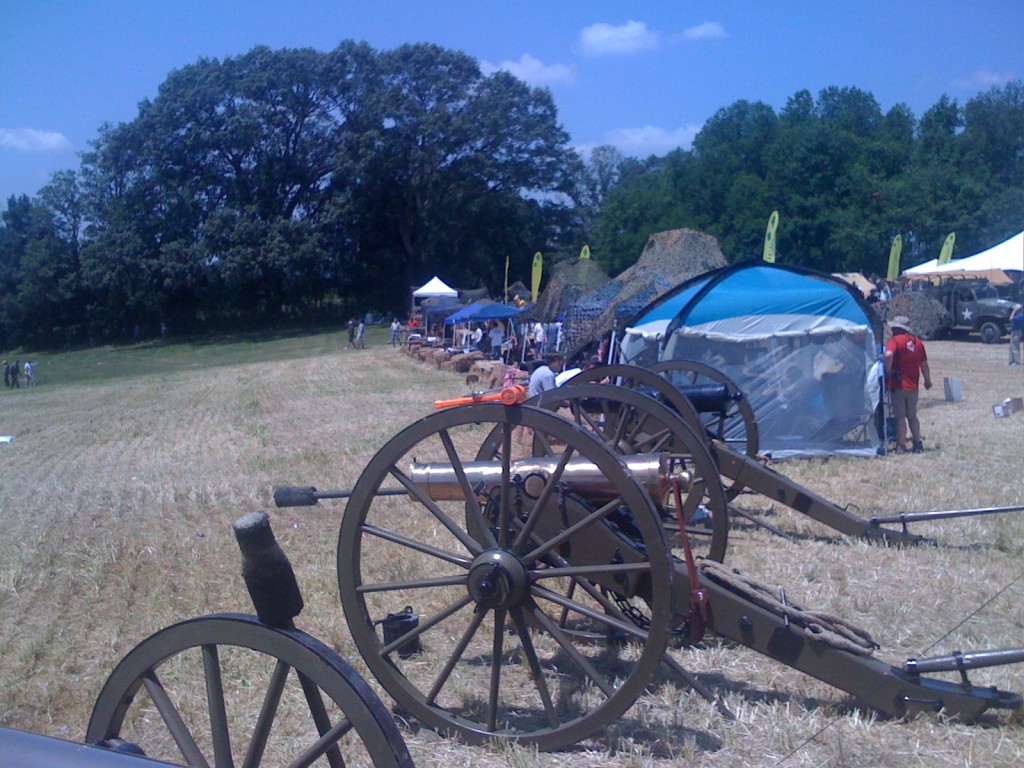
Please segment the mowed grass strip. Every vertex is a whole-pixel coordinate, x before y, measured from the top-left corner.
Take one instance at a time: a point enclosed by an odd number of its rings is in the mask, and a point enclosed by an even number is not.
[[[432,412],[433,400],[465,393],[462,378],[413,361],[386,344],[386,330],[371,328],[366,351],[347,350],[343,333],[231,340],[208,344],[157,344],[38,356],[36,389],[0,392],[0,433],[16,439],[0,448],[0,724],[81,740],[93,701],[110,670],[139,640],[180,619],[218,611],[251,612],[229,523],[245,512],[264,508],[296,569],[307,604],[298,624],[359,663],[338,604],[334,553],[344,501],[285,511],[272,509],[272,488],[285,484],[350,489],[376,450],[408,424]],[[726,722],[708,703],[664,679],[614,726],[567,757],[507,746],[476,750],[420,733],[405,734],[417,765],[544,766],[562,765],[633,766],[837,765],[921,766],[1012,765],[1024,760],[1020,716],[1001,712],[980,728],[927,717],[908,723],[885,722],[850,708],[846,694],[743,649],[710,638],[700,649],[673,652],[681,662],[722,693],[738,719]],[[1024,513],[935,522],[913,528],[938,544],[900,551],[852,541],[762,498],[743,496],[739,502],[801,538],[791,543],[745,526],[733,532],[727,561],[760,580],[783,586],[793,602],[841,615],[871,632],[883,646],[878,656],[897,665],[910,656],[1024,645]],[[776,469],[840,505],[853,504],[862,515],[1024,503],[1024,413],[997,420],[991,405],[1024,394],[1024,376],[1006,365],[1006,347],[957,342],[928,343],[936,389],[922,395],[925,454],[783,463]],[[1024,666],[976,672],[978,683],[1024,692]],[[957,404],[943,400],[942,377],[961,378],[965,399]]]

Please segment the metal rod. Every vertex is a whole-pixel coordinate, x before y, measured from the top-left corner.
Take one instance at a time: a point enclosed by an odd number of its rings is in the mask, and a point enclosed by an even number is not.
[[[909,659],[904,665],[904,670],[912,674],[948,671],[957,671],[1024,662],[1024,648],[1016,648],[965,653],[955,652],[954,654],[923,659]]]
[[[902,513],[891,516],[872,516],[870,520],[871,524],[876,526],[882,524],[918,522],[923,521],[996,514],[1019,511],[1024,511],[1024,505],[1016,505],[1016,506],[988,507],[969,509]]]

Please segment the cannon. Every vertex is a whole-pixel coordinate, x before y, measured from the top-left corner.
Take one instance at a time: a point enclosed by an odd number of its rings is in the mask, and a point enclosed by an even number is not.
[[[158,631],[130,651],[108,677],[95,703],[86,732],[86,745],[0,727],[0,753],[3,764],[107,768],[169,764],[221,768],[237,765],[309,766],[321,759],[334,768],[350,765],[372,765],[381,768],[412,768],[413,763],[393,718],[367,683],[336,651],[295,627],[293,621],[304,605],[291,565],[276,542],[265,513],[249,513],[233,525],[242,553],[243,575],[258,615],[221,613],[187,620]]]
[[[829,500],[769,467],[758,453],[758,430],[754,413],[735,384],[724,374],[700,362],[685,360],[662,361],[647,368],[630,365],[614,365],[592,368],[569,380],[568,385],[606,380],[640,392],[670,408],[682,419],[694,434],[699,435],[718,470],[729,503],[744,491],[755,493],[846,535],[897,546],[914,545],[925,539],[908,531],[909,523],[1023,511],[1023,506],[1012,506],[876,515],[866,519]],[[530,404],[548,408],[557,407],[571,397],[561,392],[549,392],[531,400]],[[779,535],[785,535],[762,520],[729,504],[728,514],[744,518]]]
[[[725,494],[704,440],[670,409],[641,394],[594,383],[566,395],[572,418],[529,404],[480,403],[439,411],[403,429],[371,459],[351,491],[320,494],[314,488],[280,493],[281,501],[347,498],[336,551],[339,591],[350,633],[368,669],[404,713],[430,728],[475,744],[505,738],[546,750],[563,749],[601,730],[621,716],[646,689],[661,666],[694,683],[666,651],[672,644],[697,642],[708,630],[850,693],[864,704],[896,718],[932,711],[972,722],[990,708],[1020,708],[1018,694],[972,684],[967,671],[981,666],[1022,660],[1024,649],[981,651],[891,665],[875,657],[876,645],[867,633],[839,618],[808,610],[708,555],[725,545],[714,536],[715,517],[724,514]],[[419,620],[400,633],[382,637],[379,622],[414,606]],[[708,534],[703,545],[697,539],[698,519],[710,505]],[[936,671],[958,671],[957,682],[925,677]],[[678,536],[666,533],[673,519]]]

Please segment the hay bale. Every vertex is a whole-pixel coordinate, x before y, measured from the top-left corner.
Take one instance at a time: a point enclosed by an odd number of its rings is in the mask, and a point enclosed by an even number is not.
[[[483,353],[479,351],[474,351],[466,353],[460,354],[453,356],[450,362],[451,370],[460,373],[468,373],[471,369],[474,363],[484,359]]]
[[[496,389],[500,388],[503,384],[506,366],[499,361],[491,360],[477,360],[471,367],[466,379],[467,384],[475,384],[475,389],[483,390]]]

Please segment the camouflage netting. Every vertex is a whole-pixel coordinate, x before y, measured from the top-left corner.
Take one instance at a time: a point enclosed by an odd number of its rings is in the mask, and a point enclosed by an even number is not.
[[[609,279],[608,275],[594,260],[574,258],[555,266],[551,276],[535,305],[521,317],[525,320],[538,320],[549,322],[566,316],[571,306],[582,297],[595,289],[608,283]]]
[[[879,302],[872,305],[883,323],[887,323],[893,318],[900,315],[907,317],[910,321],[912,334],[926,340],[936,337],[938,330],[948,324],[946,310],[939,301],[929,296],[923,291],[913,290],[895,294],[886,302]]]
[[[571,357],[586,347],[594,345],[618,323],[627,323],[651,302],[693,277],[727,265],[716,239],[709,235],[686,229],[678,229],[651,235],[638,262],[601,287],[583,296],[571,306],[566,314],[563,329],[567,356]]]

